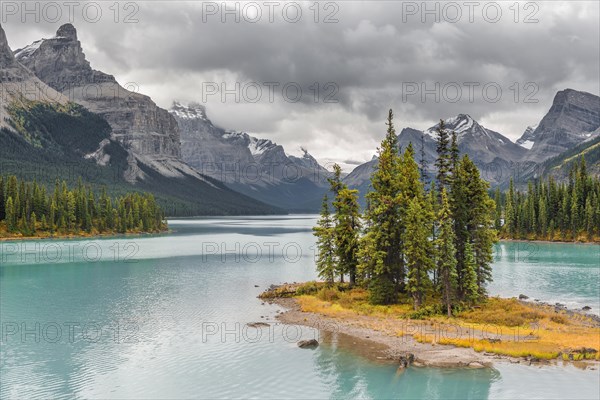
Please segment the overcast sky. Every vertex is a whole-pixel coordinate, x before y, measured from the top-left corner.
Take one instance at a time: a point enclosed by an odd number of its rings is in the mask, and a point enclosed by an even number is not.
[[[421,2],[363,1],[319,2],[246,2],[230,3],[226,14],[221,2],[121,2],[118,15],[112,1],[74,6],[72,16],[62,1],[57,9],[38,3],[40,22],[35,22],[35,14],[24,13],[21,2],[2,2],[2,23],[13,51],[43,37],[51,37],[62,23],[74,22],[85,53],[93,68],[115,75],[120,83],[134,82],[142,93],[149,95],[162,107],[168,108],[173,100],[204,103],[213,122],[227,129],[246,131],[284,145],[289,154],[297,154],[301,145],[322,162],[339,161],[348,169],[371,158],[385,132],[384,119],[389,108],[395,109],[397,127],[429,128],[439,119],[466,112],[486,127],[516,140],[527,126],[537,124],[549,108],[558,89],[571,88],[599,94],[600,39],[598,2],[512,2],[428,2],[426,11]],[[230,90],[223,101],[222,88]],[[98,3],[103,15],[96,14]]]

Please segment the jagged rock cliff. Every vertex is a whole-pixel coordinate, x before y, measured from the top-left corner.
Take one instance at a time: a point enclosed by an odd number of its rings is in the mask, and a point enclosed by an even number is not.
[[[198,104],[183,105],[175,102],[170,110],[171,114],[177,119],[181,130],[182,144],[182,156],[185,161],[200,172],[223,182],[233,189],[265,202],[290,210],[314,211],[318,209],[321,197],[328,186],[327,179],[329,172],[323,167],[304,149],[302,157],[289,156],[283,147],[267,139],[260,139],[243,132],[228,131],[216,126],[207,118],[205,108]]]
[[[5,32],[0,25],[0,127],[8,127],[6,107],[13,102],[20,102],[21,99],[50,101],[65,104],[67,101],[66,97],[54,90],[39,79],[16,60],[9,46]]]
[[[169,216],[269,214],[283,211],[236,192],[219,182],[199,174],[180,159],[180,148],[177,123],[167,111],[159,108],[146,96],[124,91],[111,76],[91,69],[82,52],[73,27],[65,24],[53,39],[42,40],[16,52],[16,58],[8,45],[4,31],[0,28],[0,86],[2,93],[0,108],[0,158],[3,174],[14,174],[24,179],[34,179],[50,185],[57,179],[65,179],[74,185],[80,177],[84,184],[108,186],[109,194],[121,194],[126,191],[139,190],[151,192]],[[64,95],[50,87],[19,62],[24,61],[42,77],[57,88],[63,90]],[[87,89],[96,89],[99,95],[91,97]],[[69,97],[79,104],[69,103]],[[115,96],[115,90],[122,91]]]
[[[521,137],[515,143],[526,149],[530,150],[535,142],[535,138],[534,133],[537,128],[537,125],[533,126],[528,126],[525,130]]]
[[[533,142],[531,149],[525,159],[538,163],[558,155],[586,141],[594,138],[598,135],[597,131],[600,126],[600,97],[586,92],[569,89],[565,89],[556,94],[550,109],[533,132],[525,132],[524,136],[518,140]]]
[[[70,100],[82,105],[91,111],[102,115],[109,123],[113,131],[112,137],[122,143],[131,154],[132,172],[128,174],[130,180],[144,179],[143,169],[134,165],[136,161],[142,162],[164,175],[172,177],[181,177],[185,174],[193,175],[202,180],[200,175],[181,161],[179,129],[176,120],[165,110],[160,108],[147,96],[127,90],[117,83],[113,76],[93,69],[84,54],[75,28],[70,23],[59,27],[55,37],[37,41],[26,47],[15,51],[15,58],[48,85],[60,92]]]

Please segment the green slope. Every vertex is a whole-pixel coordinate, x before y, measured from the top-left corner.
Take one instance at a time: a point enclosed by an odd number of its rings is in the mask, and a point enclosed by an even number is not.
[[[111,128],[104,118],[88,111],[84,107],[71,103],[62,105],[22,100],[7,107],[12,129],[0,129],[0,175],[14,174],[22,179],[35,180],[45,185],[53,185],[56,179],[66,180],[70,184],[75,184],[80,177],[85,183],[95,188],[106,187],[110,194],[115,196],[134,191],[148,191],[154,194],[158,203],[169,216],[222,215],[281,214],[281,210],[231,190],[219,182],[207,178],[207,182],[188,175],[183,178],[168,178],[143,165],[140,166],[148,177],[134,184],[129,183],[122,177],[128,166],[126,150],[118,143],[110,139]],[[101,141],[106,139],[110,140],[104,151],[110,155],[110,164],[101,167],[94,161],[84,159],[84,155],[95,151]]]
[[[579,161],[582,156],[585,157],[588,173],[596,176],[600,176],[600,137],[583,143],[545,162],[542,166],[543,175],[546,176],[551,175],[559,179],[564,179],[568,177],[569,172],[572,168],[574,163]]]

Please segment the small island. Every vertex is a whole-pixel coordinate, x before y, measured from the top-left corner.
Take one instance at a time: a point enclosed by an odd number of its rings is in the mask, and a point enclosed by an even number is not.
[[[341,168],[335,164],[333,177],[329,179],[333,202],[325,196],[320,217],[313,231],[317,239],[316,269],[322,281],[274,288],[262,294],[260,298],[277,302],[291,310],[279,317],[284,322],[312,326],[324,331],[337,331],[358,338],[366,338],[387,345],[392,357],[403,365],[484,367],[499,357],[508,357],[513,362],[561,359],[568,361],[599,360],[600,338],[600,319],[581,310],[577,312],[569,311],[561,305],[536,304],[523,295],[518,300],[489,297],[486,286],[492,281],[493,246],[500,234],[514,235],[529,232],[576,237],[586,233],[589,239],[595,238],[598,182],[587,175],[584,159],[572,172],[571,185],[538,184],[525,196],[515,193],[512,184],[503,209],[496,191],[496,202],[490,197],[489,184],[481,176],[477,167],[467,155],[460,156],[456,133],[447,131],[442,120],[437,128],[437,175],[434,182],[427,184],[423,156],[419,167],[412,144],[400,151],[390,109],[387,122],[387,133],[378,150],[378,163],[371,177],[371,191],[366,195],[367,205],[363,213],[359,207],[357,191],[348,188],[341,178]],[[546,219],[546,210],[552,210],[561,203],[565,213],[557,213],[557,221]]]
[[[524,295],[509,299],[494,297],[487,298],[476,307],[459,311],[450,317],[445,316],[434,299],[422,310],[415,312],[409,298],[405,298],[392,305],[373,305],[369,303],[367,290],[340,283],[333,285],[323,282],[309,282],[301,284],[286,284],[268,289],[259,296],[262,300],[280,305],[288,310],[277,317],[282,323],[312,327],[324,332],[348,335],[357,340],[359,345],[365,341],[385,346],[384,357],[405,367],[409,365],[417,367],[452,367],[485,368],[497,362],[506,362],[535,365],[553,362],[574,362],[580,367],[598,368],[600,341],[600,318],[583,310],[569,310],[562,304],[551,305],[529,299]]]
[[[0,177],[0,240],[77,237],[86,237],[123,234],[157,233],[167,231],[167,224],[162,209],[157,205],[153,195],[145,193],[130,193],[114,198],[110,197],[104,188],[99,195],[89,187],[84,186],[80,181],[75,188],[69,189],[65,181],[56,181],[53,192],[49,193],[46,187],[36,182],[26,182],[14,176]]]

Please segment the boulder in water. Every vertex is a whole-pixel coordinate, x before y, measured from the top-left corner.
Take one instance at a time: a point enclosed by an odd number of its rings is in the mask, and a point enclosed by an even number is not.
[[[312,348],[320,346],[318,341],[314,339],[309,339],[311,340],[304,340],[300,341],[297,343],[298,347],[303,348]]]
[[[253,328],[267,327],[270,326],[268,323],[262,322],[254,322],[250,323],[247,323],[246,325]]]
[[[401,355],[399,359],[399,369],[403,369],[408,367],[414,362],[415,358],[414,354],[410,353],[406,353],[402,355]]]

